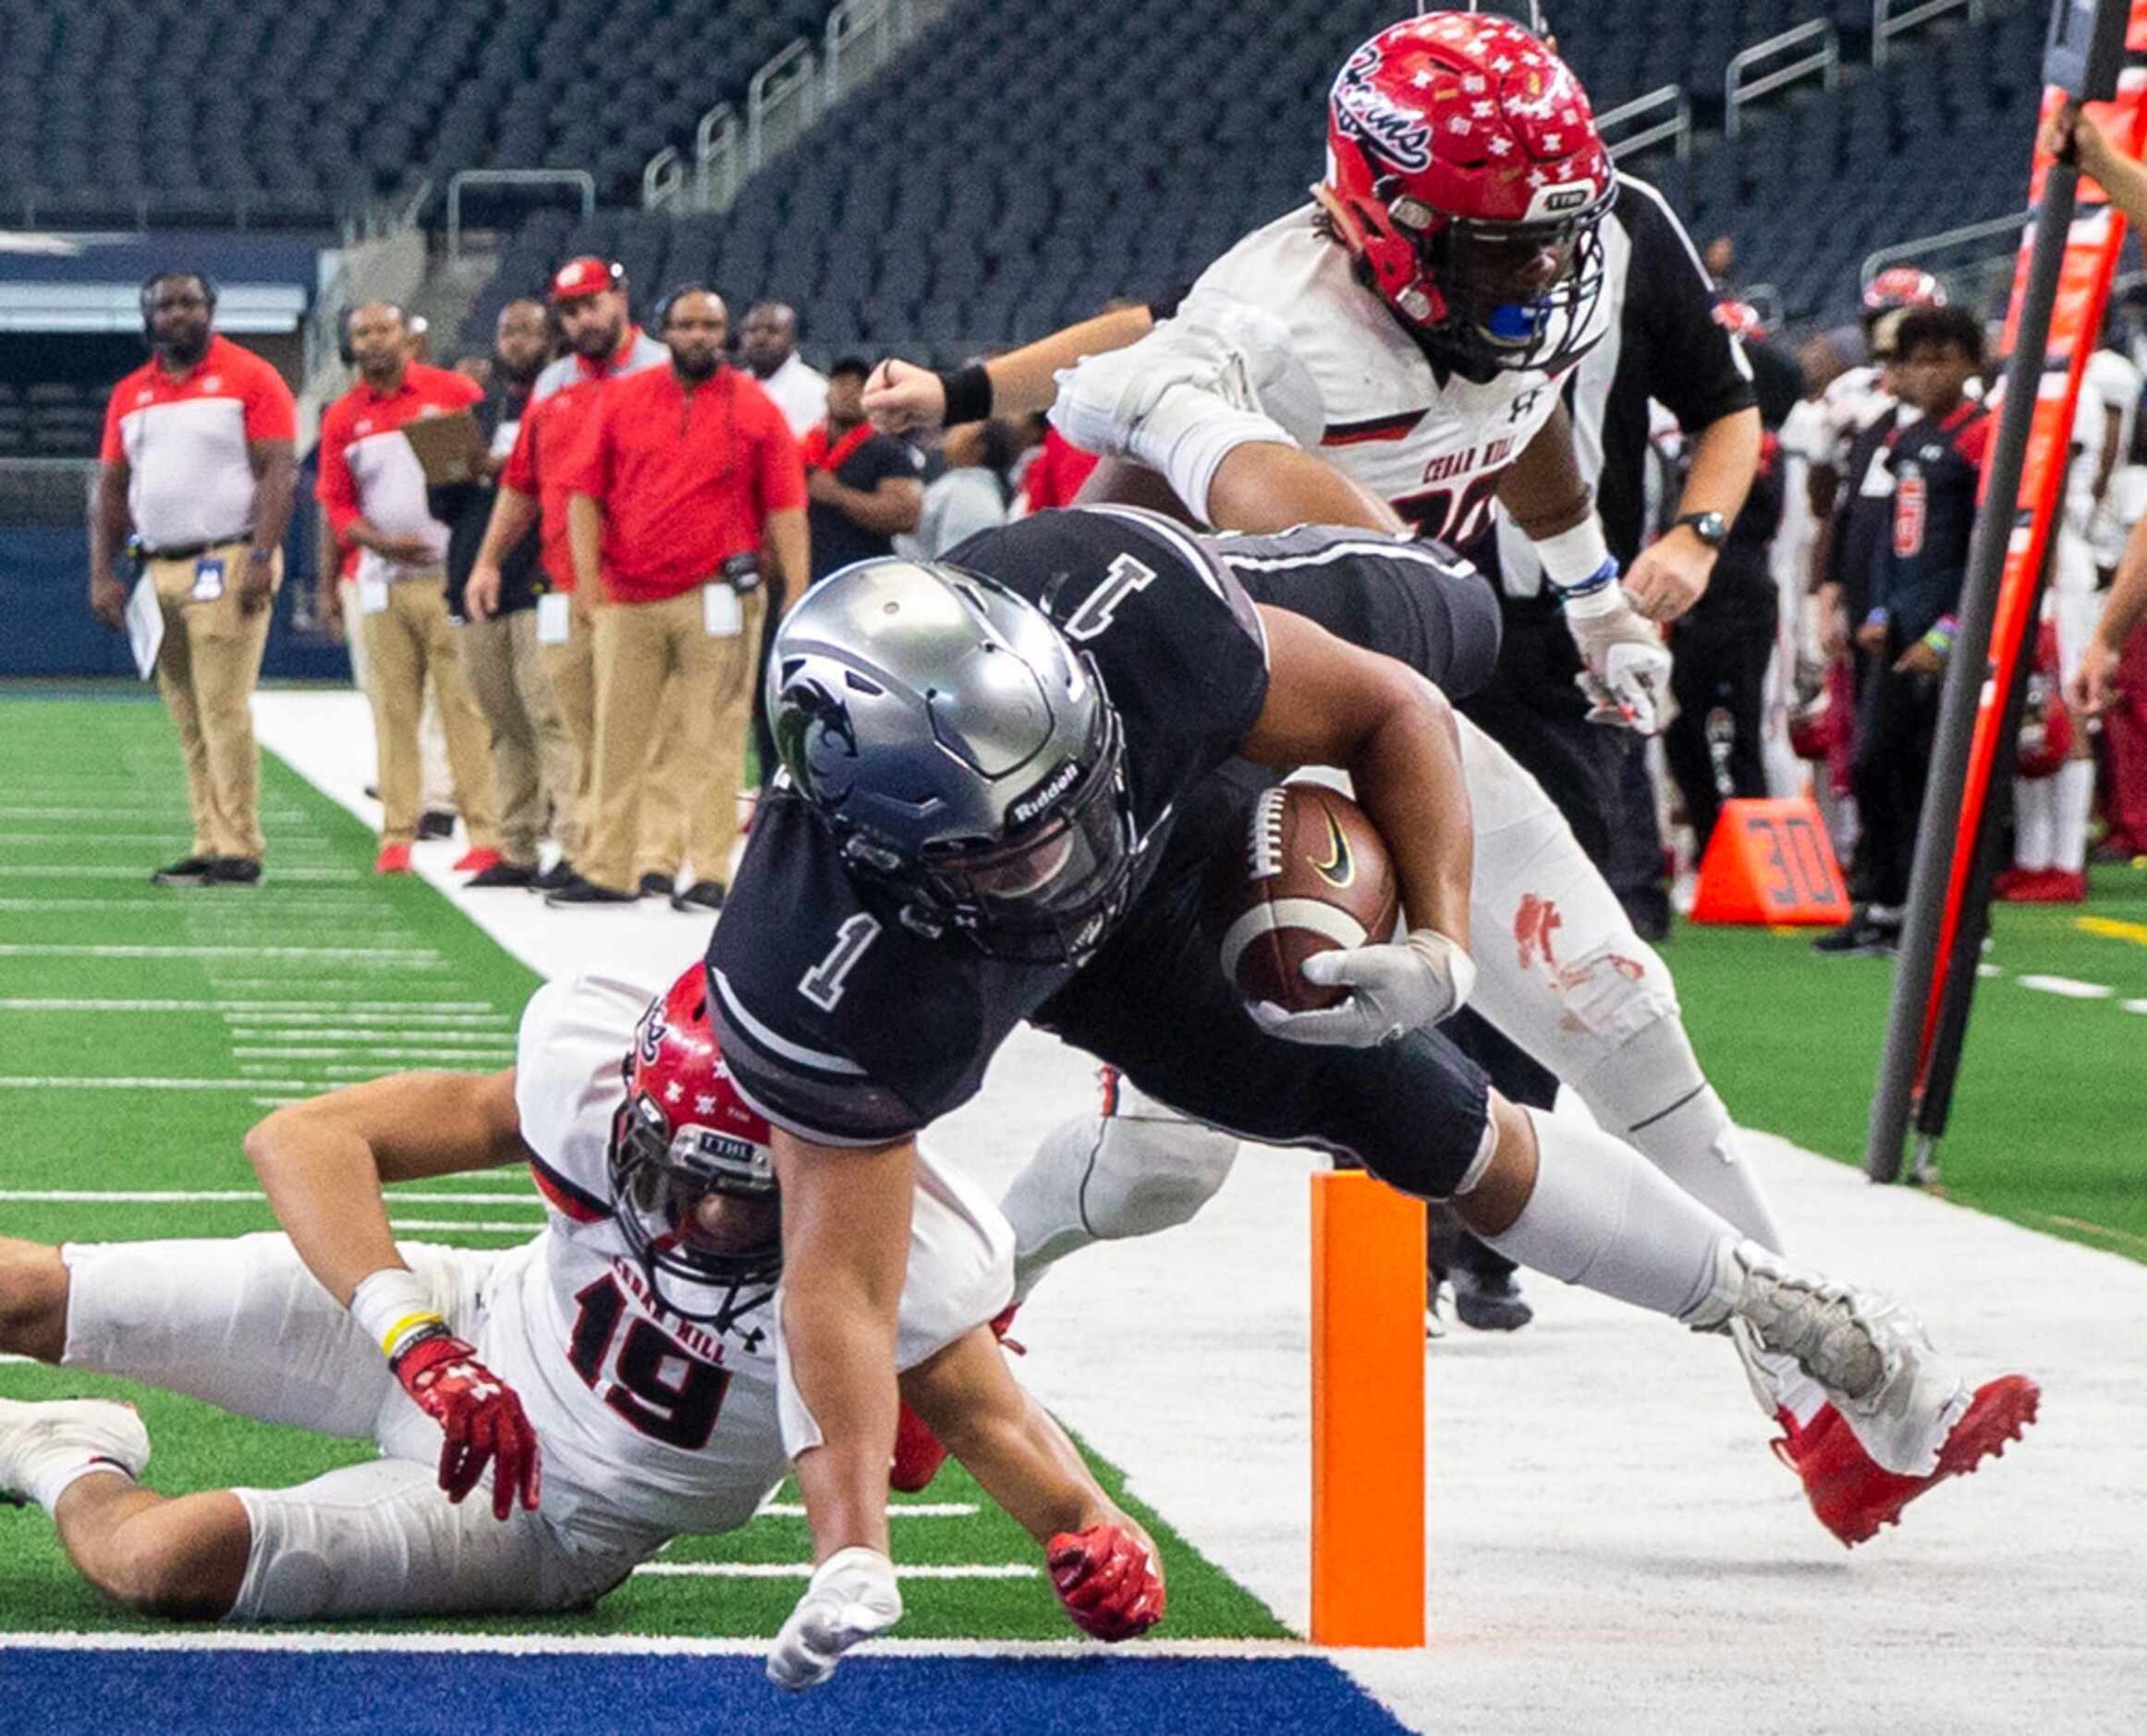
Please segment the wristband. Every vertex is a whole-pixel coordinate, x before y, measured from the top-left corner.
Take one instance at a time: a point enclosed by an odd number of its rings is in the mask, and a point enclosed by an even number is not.
[[[950,427],[984,420],[992,414],[994,397],[993,383],[983,361],[973,361],[958,369],[937,373],[946,400],[944,425]]]
[[[1586,618],[1610,613],[1624,604],[1623,593],[1616,583],[1620,570],[1615,560],[1606,558],[1601,567],[1578,584],[1564,586],[1554,585],[1568,614]]]
[[[359,1282],[350,1299],[349,1313],[391,1363],[419,1339],[445,1331],[445,1324],[425,1282],[407,1267],[394,1266],[378,1269]]]
[[[1600,576],[1601,568],[1612,559],[1599,519],[1592,510],[1581,523],[1548,538],[1531,540],[1550,585],[1563,593],[1590,587]]]
[[[1957,632],[1957,623],[1953,617],[1947,617],[1935,623],[1922,637],[1922,642],[1942,656],[1949,655],[1954,644]]]

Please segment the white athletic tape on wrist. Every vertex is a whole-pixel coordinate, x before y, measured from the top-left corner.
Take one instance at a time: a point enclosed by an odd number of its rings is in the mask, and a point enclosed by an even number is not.
[[[1580,525],[1532,543],[1547,579],[1555,586],[1565,590],[1586,581],[1611,557],[1603,528],[1592,509]]]
[[[383,1267],[362,1278],[353,1290],[348,1312],[391,1363],[413,1339],[445,1324],[429,1288],[418,1275],[405,1266]]]

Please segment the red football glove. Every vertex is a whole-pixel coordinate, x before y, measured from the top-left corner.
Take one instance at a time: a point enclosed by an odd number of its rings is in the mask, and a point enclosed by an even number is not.
[[[451,1501],[459,1503],[478,1485],[489,1462],[497,1460],[492,1505],[495,1519],[505,1522],[510,1515],[518,1489],[524,1508],[535,1511],[541,1498],[541,1462],[538,1440],[516,1393],[479,1360],[470,1345],[448,1333],[441,1332],[418,1339],[398,1356],[391,1366],[412,1400],[442,1426],[445,1436],[437,1479]]]
[[[1165,1588],[1158,1563],[1137,1536],[1115,1524],[1102,1523],[1079,1534],[1057,1534],[1047,1548],[1047,1563],[1054,1586],[1071,1620],[1085,1632],[1106,1642],[1123,1641],[1141,1633],[1162,1620],[1165,1606]]]

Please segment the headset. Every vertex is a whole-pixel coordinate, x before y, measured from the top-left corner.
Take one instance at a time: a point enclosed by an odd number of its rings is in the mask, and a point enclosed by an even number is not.
[[[154,336],[152,320],[152,300],[157,288],[168,280],[187,279],[197,282],[203,291],[210,317],[213,320],[220,295],[218,284],[204,272],[188,268],[165,268],[155,272],[142,281],[138,295],[144,340],[153,347]]]
[[[379,298],[372,298],[346,309],[337,322],[337,347],[339,359],[347,368],[356,366],[356,357],[350,333],[351,321],[356,312],[361,307],[383,305],[393,308],[407,329],[410,318],[408,310],[398,302]]]
[[[660,336],[666,326],[671,310],[677,300],[689,294],[706,294],[722,301],[721,293],[711,284],[697,280],[678,284],[671,287],[658,299],[650,311],[649,324]],[[722,365],[728,365],[726,354]]]

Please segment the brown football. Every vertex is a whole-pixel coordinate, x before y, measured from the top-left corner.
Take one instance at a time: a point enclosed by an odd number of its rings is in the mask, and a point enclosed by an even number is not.
[[[1389,941],[1400,911],[1397,884],[1386,845],[1363,812],[1347,796],[1320,785],[1288,783],[1263,791],[1251,814],[1241,871],[1226,876],[1218,911],[1223,970],[1249,1002],[1269,1001],[1297,1011],[1333,1006],[1347,991],[1311,984],[1301,974],[1302,962],[1320,951]]]

